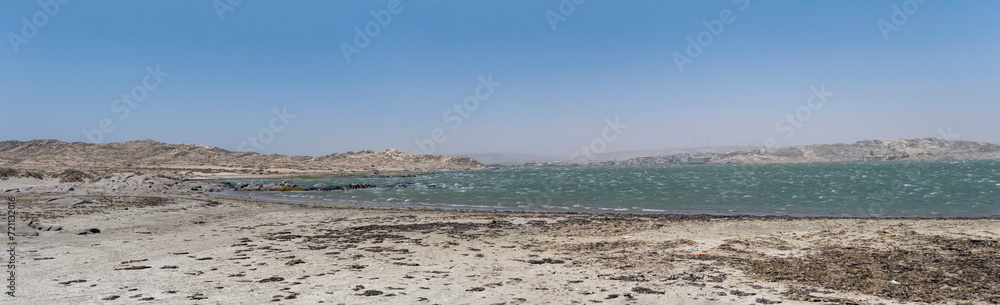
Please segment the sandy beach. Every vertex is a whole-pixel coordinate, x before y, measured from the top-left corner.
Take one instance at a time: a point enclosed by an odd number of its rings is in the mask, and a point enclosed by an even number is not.
[[[809,218],[686,215],[575,214],[418,209],[299,203],[246,198],[201,191],[107,191],[81,184],[38,183],[39,187],[23,191],[27,180],[10,180],[22,189],[4,193],[13,199],[18,220],[33,220],[37,236],[16,236],[15,296],[3,295],[5,304],[129,304],[133,303],[248,304],[274,303],[383,304],[776,304],[834,303],[839,304],[900,304],[905,303],[988,304],[1000,302],[1000,221],[993,219],[907,219]]]

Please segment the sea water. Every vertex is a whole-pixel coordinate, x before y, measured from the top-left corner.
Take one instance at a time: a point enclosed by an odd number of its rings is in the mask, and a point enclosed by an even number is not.
[[[231,180],[237,182],[261,183],[287,181],[306,186],[321,183],[340,185],[354,182],[378,185],[379,188],[339,191],[235,192],[235,194],[278,199],[319,202],[428,207],[511,210],[642,213],[663,213],[745,215],[920,217],[1000,217],[1000,160],[966,160],[962,161],[904,161],[827,163],[600,166],[507,168],[463,171],[443,171],[415,177],[248,180]],[[407,188],[384,188],[380,186],[401,182],[416,183]]]

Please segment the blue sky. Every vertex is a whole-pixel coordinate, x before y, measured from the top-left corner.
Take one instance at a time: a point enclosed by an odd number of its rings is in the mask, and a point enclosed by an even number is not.
[[[606,152],[692,146],[772,143],[779,146],[894,138],[943,137],[1000,143],[1000,18],[1000,1],[749,1],[582,1],[292,1],[194,1],[40,1],[0,0],[0,31],[6,37],[0,50],[0,140],[58,139],[66,141],[109,142],[150,139],[171,143],[198,143],[236,150],[302,155],[389,148],[437,154],[512,152],[567,156],[585,146]],[[690,57],[688,37],[697,44],[700,34],[705,45]],[[808,98],[819,88],[828,94],[824,103]],[[373,34],[355,44],[356,29],[366,30]],[[627,126],[607,133],[608,119]],[[358,50],[348,61],[342,49],[348,45]],[[675,60],[680,55],[692,59],[679,70]]]

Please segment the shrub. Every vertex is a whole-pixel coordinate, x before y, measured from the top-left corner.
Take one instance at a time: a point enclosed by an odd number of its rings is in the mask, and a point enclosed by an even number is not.
[[[8,168],[0,168],[0,179],[6,180],[10,177],[15,177],[17,176],[19,172],[17,170]]]
[[[69,169],[59,172],[53,176],[58,179],[64,183],[79,182],[87,182],[93,179],[93,175],[78,170]]]
[[[30,171],[26,171],[19,174],[18,177],[25,177],[38,179],[42,179],[44,178],[44,174],[40,172]]]

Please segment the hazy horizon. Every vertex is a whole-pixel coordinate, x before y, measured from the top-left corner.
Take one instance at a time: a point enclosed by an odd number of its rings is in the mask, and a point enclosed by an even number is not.
[[[96,3],[46,0],[39,2],[0,1],[0,28],[8,39],[0,52],[0,87],[4,108],[0,123],[0,140],[51,139],[102,143],[149,139],[167,143],[203,144],[231,150],[314,156],[340,152],[394,148],[405,152],[438,154],[519,153],[565,158],[593,153],[733,146],[789,146],[932,137],[1000,143],[996,114],[1000,112],[1000,36],[994,16],[1000,2],[976,1],[965,3],[918,1],[831,2],[827,1],[586,2],[562,1],[452,2],[394,1],[261,3],[216,1],[141,2],[109,1]]]

